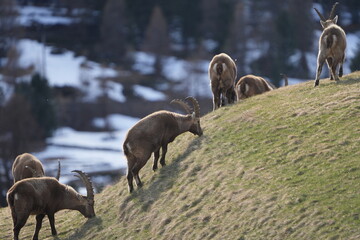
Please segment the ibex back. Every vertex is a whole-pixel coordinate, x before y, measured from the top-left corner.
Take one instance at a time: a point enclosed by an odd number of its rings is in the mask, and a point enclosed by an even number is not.
[[[213,110],[215,110],[221,106],[225,105],[225,96],[229,104],[234,103],[235,99],[235,90],[234,90],[237,73],[237,69],[234,61],[225,53],[220,53],[222,54],[215,55],[211,61],[209,65],[209,73],[211,89],[213,94]]]

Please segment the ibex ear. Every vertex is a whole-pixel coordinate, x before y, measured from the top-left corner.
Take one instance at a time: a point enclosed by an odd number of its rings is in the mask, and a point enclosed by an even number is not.
[[[332,21],[334,24],[337,24],[338,19],[338,15],[336,15]]]
[[[193,112],[191,116],[193,120],[196,118],[195,112]]]
[[[320,20],[320,22],[323,28],[325,28],[325,21]]]

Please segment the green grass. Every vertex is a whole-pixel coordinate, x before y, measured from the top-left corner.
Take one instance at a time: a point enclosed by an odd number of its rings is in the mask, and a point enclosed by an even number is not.
[[[141,189],[136,189],[133,195],[128,195],[126,179],[122,177],[116,185],[107,187],[102,193],[96,195],[96,218],[86,220],[80,213],[72,211],[63,211],[56,214],[56,224],[59,235],[58,239],[230,239],[360,239],[360,72],[355,72],[342,78],[339,84],[328,80],[322,80],[318,88],[313,88],[313,81],[279,89],[212,112],[202,118],[204,134],[201,138],[188,133],[177,138],[169,147],[167,158],[167,166],[153,173],[149,162],[140,173],[145,186]],[[12,224],[9,209],[0,209],[0,239],[10,239],[12,235]],[[31,218],[21,232],[22,239],[30,239],[34,230],[34,219]],[[40,235],[40,239],[55,239],[51,236],[48,221],[45,220]]]

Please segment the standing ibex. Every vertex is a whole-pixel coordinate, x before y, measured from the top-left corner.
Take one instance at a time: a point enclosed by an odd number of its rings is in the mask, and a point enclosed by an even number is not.
[[[235,99],[235,93],[234,89],[237,72],[237,68],[235,63],[226,53],[220,53],[222,54],[215,55],[209,64],[209,68],[208,73],[209,73],[211,89],[213,94],[213,110],[215,110],[221,106],[225,105],[225,96],[229,104],[234,103]]]
[[[44,175],[44,171],[43,166],[39,159],[38,159],[34,156],[33,155],[28,153],[23,153],[25,154],[18,155],[14,161],[12,168],[12,172],[14,179],[14,183],[18,181],[26,178],[37,177],[43,177]],[[59,161],[57,176],[56,175],[57,180],[59,180],[60,174],[60,161]]]
[[[343,73],[343,65],[345,58],[346,41],[346,37],[345,33],[342,28],[337,25],[338,16],[336,15],[334,18],[334,13],[336,6],[338,3],[337,1],[332,8],[328,19],[325,19],[323,15],[315,8],[314,8],[320,18],[320,22],[323,28],[323,31],[320,37],[319,42],[319,51],[317,61],[317,69],[315,83],[314,85],[315,87],[319,85],[319,80],[323,65],[326,59],[330,71],[331,79],[336,79],[334,80],[339,81],[339,77],[342,77]],[[337,75],[337,66],[340,65],[339,70],[339,75]]]
[[[14,240],[18,240],[21,228],[25,225],[27,220],[30,215],[36,215],[36,228],[33,236],[33,240],[37,240],[39,232],[41,228],[43,218],[47,215],[49,219],[52,233],[52,235],[57,235],[54,217],[55,213],[64,209],[78,210],[85,218],[90,218],[95,216],[94,205],[94,194],[91,181],[86,175],[86,174],[78,170],[72,171],[78,173],[77,177],[81,179],[86,186],[87,196],[83,196],[76,192],[72,187],[59,183],[56,179],[51,177],[29,178],[24,179],[17,182],[8,190],[7,197],[7,201],[11,211],[14,226],[13,230],[14,236]]]
[[[154,159],[153,170],[157,170],[157,164],[160,153],[160,148],[162,148],[162,155],[160,161],[161,165],[165,167],[165,157],[167,150],[167,146],[179,135],[188,131],[196,135],[201,136],[203,133],[200,124],[200,110],[199,105],[195,98],[191,97],[186,97],[192,102],[194,109],[193,113],[190,111],[190,107],[184,102],[180,100],[173,100],[172,102],[177,103],[184,107],[189,114],[185,115],[167,111],[160,111],[152,113],[139,121],[128,131],[123,146],[123,150],[127,160],[128,167],[127,174],[127,179],[130,194],[133,190],[133,179],[135,176],[136,185],[141,188],[142,184],[138,174],[140,170],[146,163],[153,152],[154,154]]]
[[[240,78],[235,87],[236,97],[237,95],[237,101],[239,101],[246,98],[269,91],[274,90],[275,87],[274,87],[270,84],[263,78],[258,76],[251,75],[247,75]]]

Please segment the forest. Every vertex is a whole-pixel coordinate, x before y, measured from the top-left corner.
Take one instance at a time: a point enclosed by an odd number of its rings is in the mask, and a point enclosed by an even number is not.
[[[124,114],[140,117],[161,106],[162,102],[149,102],[138,97],[132,85],[137,84],[161,90],[164,83],[172,86],[178,84],[170,81],[164,71],[164,65],[170,55],[191,63],[198,61],[210,61],[213,55],[222,52],[228,53],[236,62],[238,69],[238,77],[249,73],[268,77],[277,86],[281,85],[281,72],[298,79],[313,79],[314,66],[309,56],[316,57],[318,45],[316,37],[322,29],[313,7],[319,8],[327,15],[333,5],[332,1],[319,0],[289,1],[271,0],[175,0],[171,1],[159,0],[60,0],[1,0],[0,5],[0,197],[0,205],[4,207],[6,191],[12,185],[11,168],[12,162],[18,154],[44,148],[46,138],[50,137],[58,127],[68,126],[78,130],[97,131],[101,130],[92,125],[92,119],[120,111]],[[22,52],[18,48],[20,39],[30,39],[52,47],[52,54],[61,54],[66,51],[70,51],[89,60],[119,71],[117,76],[100,78],[102,95],[92,102],[84,100],[82,89],[67,85],[51,85],[44,72],[46,61],[41,61],[36,64],[23,64],[20,60]],[[347,34],[358,34],[360,29],[360,0],[342,0],[338,7],[339,23]],[[36,7],[49,10],[51,15],[63,20],[55,23],[34,20],[30,21],[22,21],[23,9],[32,9],[28,7]],[[151,73],[144,74],[135,67],[134,53],[139,52],[149,53],[154,59]],[[122,93],[127,101],[120,103],[108,98],[107,85],[109,81],[122,84]],[[351,70],[358,70],[360,63],[360,44],[352,58],[346,60]],[[164,90],[170,99],[185,95],[184,88],[180,92],[171,87]],[[212,101],[205,97],[199,101],[209,105]],[[86,75],[82,75],[84,87],[89,84]],[[204,113],[210,109],[205,107]]]

